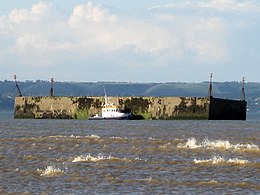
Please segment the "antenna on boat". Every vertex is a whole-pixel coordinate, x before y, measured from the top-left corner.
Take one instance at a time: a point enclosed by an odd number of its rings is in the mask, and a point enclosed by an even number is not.
[[[19,95],[19,97],[22,97],[22,94],[18,85],[17,78],[16,74],[15,76],[14,74],[14,79],[16,86],[15,87],[17,88]]]
[[[245,77],[243,77],[242,82],[242,87],[241,96],[240,100],[243,101],[245,101],[245,90],[244,86],[245,82]]]
[[[50,95],[52,98],[54,94],[53,93],[53,88],[54,78],[51,78],[51,84]]]
[[[105,105],[109,104],[108,103],[108,98],[106,92],[105,86],[103,84],[103,87],[105,95],[104,98],[105,96]]]
[[[208,92],[209,97],[210,97],[214,96],[212,94],[212,83],[213,73],[211,73],[210,76],[210,81],[209,90],[209,94]]]

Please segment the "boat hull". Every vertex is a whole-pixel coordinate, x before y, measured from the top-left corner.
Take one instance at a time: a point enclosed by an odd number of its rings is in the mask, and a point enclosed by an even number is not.
[[[132,120],[132,117],[98,117],[94,116],[96,117],[89,117],[89,120]]]

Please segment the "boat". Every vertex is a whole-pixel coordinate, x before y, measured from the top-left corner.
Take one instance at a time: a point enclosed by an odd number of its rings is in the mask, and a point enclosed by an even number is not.
[[[101,112],[101,116],[97,114],[93,116],[89,117],[89,120],[128,120],[132,119],[133,116],[130,109],[122,109],[114,104],[115,103],[110,103],[108,98],[106,94],[105,88],[104,87],[105,95],[105,103],[103,107],[102,108]]]
[[[92,117],[89,117],[89,120],[128,120],[132,119],[132,114],[130,109],[124,109],[124,110],[113,104],[109,105],[104,105],[104,107],[102,109],[101,116],[97,114]]]

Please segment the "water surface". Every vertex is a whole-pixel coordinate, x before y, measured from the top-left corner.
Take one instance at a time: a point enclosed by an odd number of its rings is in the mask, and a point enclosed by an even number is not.
[[[197,194],[201,193],[214,194],[247,194],[255,194],[260,193],[260,157],[260,120],[236,121],[98,121],[76,120],[13,120],[8,113],[0,119],[0,194],[86,194]]]

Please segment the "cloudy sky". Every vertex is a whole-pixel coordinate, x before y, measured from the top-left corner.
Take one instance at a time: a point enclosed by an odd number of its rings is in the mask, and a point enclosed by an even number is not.
[[[69,81],[82,82],[95,81],[150,82],[200,82],[208,80],[210,73],[214,73],[214,81],[240,81],[244,75],[247,81],[260,82],[260,0],[141,0],[133,0],[129,1],[119,0],[75,0],[71,1],[57,0],[0,0],[0,80],[12,80],[13,74],[17,75],[19,80],[48,80],[53,77],[57,81]]]

